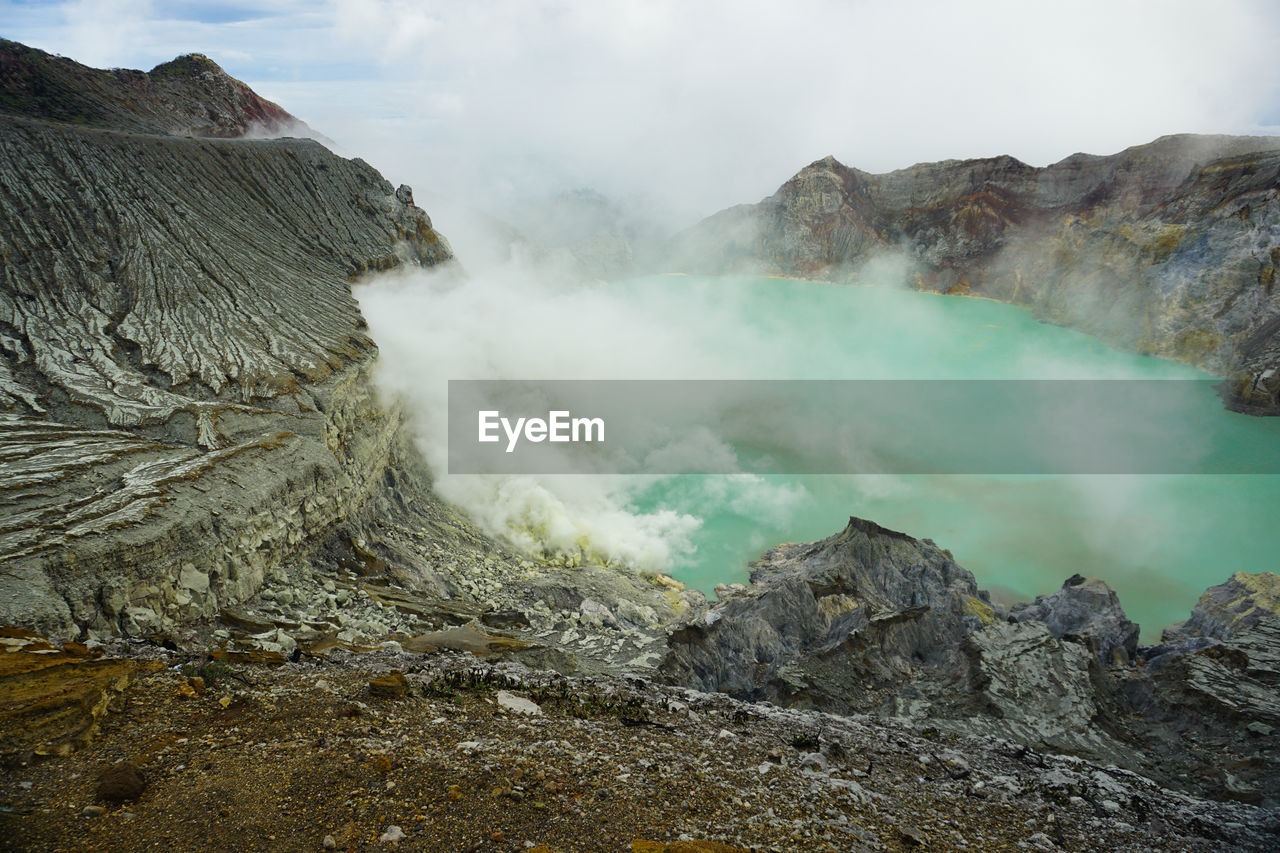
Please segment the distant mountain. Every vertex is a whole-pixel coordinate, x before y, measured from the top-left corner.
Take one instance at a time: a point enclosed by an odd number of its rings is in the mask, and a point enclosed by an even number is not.
[[[889,254],[904,262],[909,285],[923,290],[978,295],[1030,306],[1037,316],[1094,334],[1119,347],[1179,360],[1228,377],[1225,396],[1231,406],[1255,413],[1280,414],[1280,291],[1275,287],[1280,258],[1280,138],[1176,135],[1106,157],[1078,154],[1041,169],[1009,157],[921,164],[887,174],[871,175],[828,157],[808,165],[763,202],[723,210],[674,238],[668,253],[670,267],[685,271],[766,273],[841,281],[868,277],[865,262]]]

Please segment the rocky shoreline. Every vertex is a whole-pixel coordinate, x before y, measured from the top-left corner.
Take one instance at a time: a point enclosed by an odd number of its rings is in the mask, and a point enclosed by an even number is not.
[[[1177,788],[1205,795],[1274,803],[1280,791],[1275,738],[1280,720],[1280,671],[1277,667],[1280,575],[1240,573],[1204,594],[1187,621],[1168,630],[1157,646],[1138,646],[1138,626],[1127,619],[1115,593],[1101,580],[1072,576],[1059,591],[1004,611],[941,548],[854,517],[844,531],[821,542],[772,548],[754,566],[751,585],[725,597],[674,633],[661,671],[674,682],[754,700],[841,713],[876,714],[959,734],[981,733],[1044,749],[1123,766]]]

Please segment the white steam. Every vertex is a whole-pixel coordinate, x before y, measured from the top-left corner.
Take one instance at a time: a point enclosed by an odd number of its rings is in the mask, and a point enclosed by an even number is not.
[[[558,267],[538,267],[517,255],[513,260],[474,268],[471,273],[414,271],[386,274],[356,290],[380,351],[380,383],[409,402],[419,430],[421,448],[437,477],[438,494],[467,511],[484,529],[539,557],[624,563],[645,570],[665,571],[690,550],[700,519],[670,508],[636,511],[634,497],[654,485],[655,478],[632,476],[515,476],[447,474],[447,384],[449,379],[630,379],[747,378],[769,371],[750,346],[724,347],[724,342],[742,339],[731,292],[705,291],[673,306],[669,297],[642,299],[601,282],[578,283]],[[797,500],[795,487],[770,485],[754,477],[725,477],[715,486],[724,498],[747,509],[791,507]],[[677,459],[693,459],[710,452],[729,452],[714,435],[681,436],[659,451]]]
[[[620,283],[582,282],[549,256],[529,257],[517,245],[497,262],[484,263],[486,253],[475,252],[468,272],[404,271],[382,275],[356,289],[381,354],[379,379],[385,389],[409,402],[440,496],[464,509],[486,530],[539,557],[628,564],[646,570],[669,571],[692,553],[704,512],[756,520],[772,537],[816,503],[802,481],[748,475],[666,478],[613,475],[510,476],[448,475],[448,381],[462,379],[834,379],[1111,378],[1133,373],[1111,359],[1081,360],[1074,347],[997,333],[1003,358],[986,354],[981,329],[958,341],[956,311],[974,303],[928,294],[902,294],[912,270],[908,261],[885,254],[871,259],[851,277],[881,287],[860,288],[857,300],[824,300],[822,288],[856,287],[776,281],[779,289],[799,288],[782,312],[762,306],[760,289],[742,288],[734,278],[664,277]],[[711,404],[749,412],[751,426],[828,458],[844,451],[843,466],[871,473],[883,469],[867,439],[874,425],[858,433],[863,443],[841,452],[835,437],[799,421],[791,411],[755,411],[748,401],[725,400]],[[1081,421],[1064,420],[1050,397],[1038,404],[1029,397],[1022,421],[1064,470],[1098,452],[1078,435],[1084,422],[1127,417],[1123,411],[1086,413]],[[707,428],[672,428],[671,435],[657,438],[652,458],[670,463],[664,470],[733,470],[734,446]],[[885,475],[856,477],[841,487],[850,506],[903,501],[902,493],[920,487],[909,479]],[[1125,507],[1148,497],[1082,477],[1076,486],[1082,505],[1099,505],[1104,496]],[[1113,538],[1106,530],[1094,527],[1088,535]]]

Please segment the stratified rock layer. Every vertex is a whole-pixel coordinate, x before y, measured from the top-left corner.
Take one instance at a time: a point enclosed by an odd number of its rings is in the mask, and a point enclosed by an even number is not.
[[[353,282],[374,271],[445,264],[452,253],[406,185],[395,188],[364,162],[336,157],[316,141],[203,138],[262,131],[262,115],[293,121],[201,56],[182,57],[151,72],[101,72],[8,42],[0,44],[0,298],[0,620],[58,636],[173,636],[175,628],[221,616],[236,633],[218,632],[234,653],[285,655],[321,644],[348,646],[385,641],[393,629],[411,637],[471,619],[537,632],[536,641],[503,639],[567,669],[608,669],[616,656],[643,670],[663,654],[662,627],[688,606],[685,598],[634,574],[583,566],[569,577],[521,559],[440,501],[397,405],[378,398],[371,379],[376,353],[352,293]],[[206,116],[214,127],[192,127],[195,114]],[[565,598],[552,610],[539,597]]]
[[[316,142],[301,140],[262,142],[191,140],[72,128],[0,116],[0,156],[6,166],[0,208],[9,225],[0,236],[0,316],[9,357],[2,386],[8,403],[20,402],[40,414],[82,408],[99,410],[104,427],[171,423],[157,435],[216,448],[263,404],[294,413],[317,408],[306,386],[322,382],[374,352],[350,289],[350,280],[366,271],[406,263],[434,264],[451,256],[423,212],[396,200],[392,186],[364,163],[337,158]]]
[[[154,663],[102,658],[100,649],[92,653],[83,645],[69,643],[63,648],[54,647],[36,635],[8,628],[0,628],[0,732],[0,765],[8,766],[36,755],[64,755],[90,743],[110,703],[123,692],[137,671],[160,668]]]
[[[186,57],[153,71],[148,97],[119,99],[112,86],[135,83],[136,72],[99,72],[5,42],[0,51],[6,112],[13,110],[24,80],[46,100],[26,104],[36,119],[0,114],[0,364],[0,458],[6,473],[0,485],[0,620],[66,635],[84,631],[150,633],[182,620],[211,615],[257,590],[266,574],[313,550],[383,483],[400,437],[400,414],[377,401],[368,378],[375,351],[351,291],[351,281],[371,270],[446,262],[452,254],[427,217],[364,162],[336,157],[317,142],[194,139],[160,132],[231,134],[264,116],[292,119],[198,57]],[[75,126],[42,119],[74,119],[52,108],[74,95],[87,110]],[[184,127],[196,103],[220,126],[214,130]]]
[[[1045,168],[1034,168],[1009,157],[921,164],[878,176],[850,168],[829,157],[809,165],[761,203],[730,208],[707,219],[675,240],[673,267],[684,270],[761,272],[842,281],[902,276],[919,289],[984,296],[1030,306],[1038,316],[1094,334],[1124,348],[1179,360],[1228,377],[1227,404],[1254,413],[1280,413],[1280,294],[1275,287],[1280,254],[1280,137],[1171,136],[1106,157],[1078,154]],[[894,263],[863,266],[874,258]]]

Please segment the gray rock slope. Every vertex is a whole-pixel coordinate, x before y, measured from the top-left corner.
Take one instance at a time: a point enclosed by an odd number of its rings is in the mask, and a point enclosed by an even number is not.
[[[339,158],[313,140],[212,139],[251,129],[265,109],[283,123],[293,120],[201,57],[185,57],[151,72],[102,72],[5,42],[0,49],[0,467],[0,621],[62,635],[148,635],[216,616],[274,582],[319,587],[318,577],[356,571],[415,595],[419,610],[449,600],[449,612],[478,615],[494,607],[493,594],[505,590],[504,608],[565,585],[551,569],[526,564],[438,500],[396,403],[378,399],[369,377],[377,354],[351,290],[364,274],[397,267],[447,264],[452,252],[405,186],[397,190],[364,162]],[[684,600],[642,579],[619,575],[596,591],[600,606],[642,615],[646,627],[672,617]],[[284,619],[290,631],[306,630],[305,619]],[[213,125],[192,127],[193,109]],[[120,95],[136,83],[144,95]]]
[[[1024,745],[1113,763],[1201,793],[1256,801],[1280,799],[1280,766],[1276,762],[1280,637],[1277,601],[1280,575],[1242,573],[1204,595],[1191,619],[1154,648],[1137,646],[1137,626],[1127,619],[1115,595],[1102,581],[1074,576],[1059,591],[1006,613],[995,607],[970,574],[934,544],[853,517],[843,531],[819,543],[778,545],[754,564],[751,586],[730,593],[673,634],[661,670],[675,684],[793,707],[904,718],[938,731],[999,737]]]
[[[1031,307],[1036,316],[1094,334],[1115,345],[1188,363],[1229,378],[1224,390],[1229,406],[1256,413],[1280,413],[1280,292],[1275,287],[1280,258],[1280,138],[1177,135],[1104,157],[1078,154],[1041,169],[1009,157],[928,163],[877,176],[848,167],[829,157],[808,165],[763,202],[723,210],[678,237],[671,246],[669,266],[687,271],[768,273],[842,281],[859,279],[866,259],[888,254],[902,262],[909,281],[919,289],[984,296]]]
[[[392,187],[365,164],[335,157],[316,142],[296,140],[254,142],[175,139],[0,116],[1,206],[6,227],[0,235],[0,349],[0,399],[4,462],[0,619],[65,631],[73,624],[98,627],[152,610],[175,616],[203,616],[257,588],[265,568],[287,557],[346,514],[380,478],[400,421],[374,401],[366,376],[375,353],[351,293],[349,280],[372,268],[444,262],[451,254],[423,212],[397,200]]]

